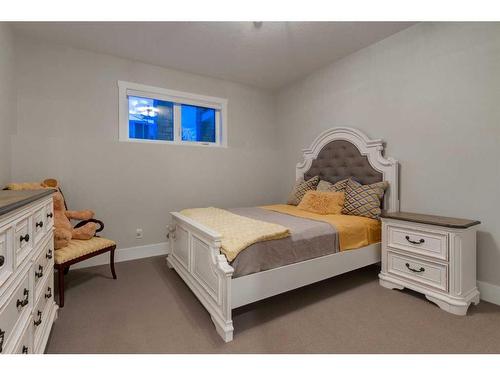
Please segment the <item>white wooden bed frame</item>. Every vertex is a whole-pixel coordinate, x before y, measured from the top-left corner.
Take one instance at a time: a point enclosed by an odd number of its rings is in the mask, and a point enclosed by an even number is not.
[[[232,279],[233,269],[220,251],[221,237],[218,233],[177,212],[172,212],[172,222],[169,235],[170,244],[167,259],[167,265],[179,274],[210,314],[218,333],[226,343],[231,341],[233,337],[232,309],[341,274],[379,262],[381,258],[381,244],[377,243],[359,249],[332,254]],[[357,129],[343,127],[330,129],[322,133],[315,139],[310,148],[303,150],[304,161],[296,165],[296,178],[302,177],[309,169],[313,160],[325,145],[334,140],[347,140],[356,146],[362,154],[367,156],[372,167],[383,174],[383,178],[391,184],[384,198],[384,208],[389,211],[399,210],[398,189],[398,162],[394,159],[383,156],[383,141],[379,139],[371,140]]]

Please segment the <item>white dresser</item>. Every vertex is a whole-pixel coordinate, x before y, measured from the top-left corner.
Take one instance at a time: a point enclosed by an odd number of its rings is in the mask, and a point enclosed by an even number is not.
[[[480,221],[401,212],[383,214],[382,222],[382,267],[379,277],[381,285],[387,288],[396,289],[408,288],[424,294],[427,299],[435,303],[444,310],[457,315],[465,315],[470,304],[479,304],[479,292],[476,285],[476,227]]]
[[[34,191],[0,191],[0,354],[25,353],[43,353],[54,321],[57,316],[57,306],[54,301],[53,271],[54,267],[53,232],[53,217],[52,190],[38,190]]]

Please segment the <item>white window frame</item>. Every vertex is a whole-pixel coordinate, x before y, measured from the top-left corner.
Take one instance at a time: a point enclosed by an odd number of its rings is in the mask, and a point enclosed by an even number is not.
[[[213,147],[227,147],[227,108],[228,100],[224,98],[213,97],[178,91],[136,83],[123,81],[118,81],[119,101],[119,142],[126,142],[151,143]],[[130,95],[149,98],[166,101],[174,103],[174,141],[160,140],[138,139],[129,137],[129,109],[128,96]],[[181,104],[199,106],[216,110],[216,142],[209,142],[182,141]]]

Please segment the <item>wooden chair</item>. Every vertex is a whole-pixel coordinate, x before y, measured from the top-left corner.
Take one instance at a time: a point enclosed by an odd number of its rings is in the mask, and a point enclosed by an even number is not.
[[[78,240],[72,239],[68,246],[55,251],[54,258],[55,262],[54,267],[58,272],[58,283],[59,305],[60,308],[64,307],[64,276],[69,272],[70,266],[80,262],[107,252],[110,252],[110,267],[113,279],[117,279],[114,264],[114,259],[116,244],[114,241],[98,236],[97,233],[101,232],[104,228],[104,223],[96,219],[82,220],[73,227],[78,228],[90,222],[96,223],[100,226],[96,231],[96,236],[89,240]],[[67,208],[66,200],[64,200],[65,207]],[[59,190],[64,197],[61,188]]]
[[[107,252],[110,252],[110,267],[113,279],[117,279],[114,264],[114,256],[116,247],[116,243],[114,241],[97,236],[89,240],[71,240],[68,246],[55,251],[54,258],[55,262],[54,267],[58,272],[58,283],[59,305],[60,308],[64,307],[64,276],[68,273],[70,266],[80,262]]]
[[[64,276],[69,272],[70,266],[85,260],[110,251],[110,266],[113,279],[117,279],[114,264],[114,256],[116,245],[114,241],[98,236],[97,233],[101,232],[104,228],[104,223],[97,219],[93,219],[83,220],[74,225],[74,228],[78,228],[90,222],[98,224],[95,237],[89,240],[71,240],[68,246],[61,249],[56,250],[54,256],[54,267],[58,272],[59,306],[61,309],[64,305]],[[56,187],[59,191],[64,198],[64,195],[60,187]],[[64,203],[66,210],[68,210],[66,199],[64,199]],[[2,190],[10,190],[7,187]]]

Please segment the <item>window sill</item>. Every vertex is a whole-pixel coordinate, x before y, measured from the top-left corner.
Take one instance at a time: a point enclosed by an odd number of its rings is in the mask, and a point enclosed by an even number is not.
[[[132,143],[140,143],[155,144],[159,144],[175,146],[190,146],[210,148],[228,148],[228,146],[223,144],[216,144],[197,142],[189,142],[183,141],[179,142],[173,141],[151,140],[145,139],[133,139],[127,138],[129,139],[119,139],[119,142]]]

